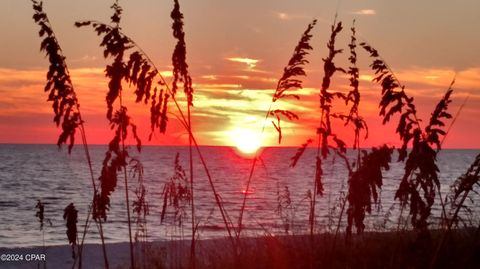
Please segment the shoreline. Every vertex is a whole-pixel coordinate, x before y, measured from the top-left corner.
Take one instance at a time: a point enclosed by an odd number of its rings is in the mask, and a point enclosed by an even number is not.
[[[431,230],[431,241],[421,241],[414,231],[404,231],[378,232],[366,232],[360,236],[354,235],[352,241],[346,242],[344,233],[340,233],[336,239],[333,233],[316,234],[313,239],[308,235],[266,235],[259,237],[242,237],[235,259],[232,243],[228,238],[197,240],[197,268],[231,268],[236,265],[240,268],[303,268],[312,262],[316,267],[344,268],[354,265],[358,268],[403,268],[411,266],[422,268],[427,266],[440,240],[443,230]],[[190,239],[147,242],[145,245],[136,244],[135,255],[138,268],[187,268],[190,258]],[[441,265],[434,268],[480,268],[480,257],[475,253],[480,253],[480,239],[479,228],[453,230],[447,244],[440,254],[439,259]],[[0,254],[16,254],[25,256],[29,254],[45,254],[47,268],[72,268],[73,262],[70,245],[59,245],[55,246],[47,246],[45,252],[42,247],[0,248]],[[110,268],[129,268],[129,242],[109,243],[106,246]],[[104,268],[102,249],[100,244],[84,244],[82,263],[83,268]],[[0,262],[0,268],[43,268],[43,261]]]

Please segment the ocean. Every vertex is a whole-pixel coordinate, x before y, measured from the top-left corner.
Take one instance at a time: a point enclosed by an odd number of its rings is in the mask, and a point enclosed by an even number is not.
[[[0,152],[0,247],[25,247],[42,245],[44,240],[46,245],[68,245],[63,209],[72,202],[78,211],[78,230],[82,232],[92,195],[91,180],[82,147],[77,145],[70,156],[65,149],[59,151],[56,145],[19,145],[1,144]],[[312,187],[315,170],[315,151],[309,148],[294,169],[289,166],[297,148],[265,148],[257,164],[248,196],[242,235],[254,236],[285,233],[284,217],[289,216],[289,233],[299,234],[308,232],[309,197],[308,192]],[[147,217],[147,230],[148,240],[164,240],[188,238],[190,234],[190,209],[186,209],[187,215],[182,224],[173,223],[171,210],[163,224],[160,217],[163,201],[162,194],[165,184],[174,173],[174,161],[176,154],[180,153],[180,163],[188,173],[188,147],[145,146],[139,154],[132,146],[129,153],[140,160],[144,167],[144,177],[150,213]],[[238,218],[252,160],[244,157],[230,147],[200,147],[217,190],[231,221],[237,225]],[[324,196],[317,196],[316,226],[317,232],[327,232],[335,229],[341,207],[339,197],[347,191],[347,172],[341,159],[332,157],[324,161]],[[219,238],[227,236],[220,213],[217,207],[201,162],[194,154],[194,185],[195,213],[198,224],[198,239]],[[381,204],[375,207],[366,219],[367,230],[387,230],[397,227],[400,208],[394,196],[402,175],[404,163],[396,162],[395,156],[389,171],[384,172],[383,188],[380,197]],[[128,234],[123,177],[122,173],[112,197],[107,221],[103,226],[107,243],[128,241]],[[479,150],[442,150],[438,156],[443,198],[449,194],[451,183],[465,171],[477,155]],[[96,179],[100,174],[101,165],[106,149],[106,145],[92,145],[90,149],[93,160],[93,167]],[[287,187],[290,194],[290,209],[283,210],[282,215],[278,211],[278,193],[284,194]],[[474,194],[469,219],[477,222],[480,218],[480,196]],[[36,213],[36,204],[39,199],[45,206],[45,224],[42,232]],[[86,238],[87,243],[99,243],[97,228],[92,222]],[[437,200],[431,218],[432,226],[440,216],[441,208]],[[129,177],[130,201],[134,200],[137,181]],[[348,156],[353,157],[354,153],[350,150]],[[134,234],[136,226],[134,222],[132,228]]]

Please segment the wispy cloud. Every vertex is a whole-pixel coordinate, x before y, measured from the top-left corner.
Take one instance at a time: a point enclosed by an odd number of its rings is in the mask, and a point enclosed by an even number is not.
[[[172,71],[160,71],[160,73],[164,78],[169,77],[173,77]]]
[[[257,64],[260,61],[257,59],[248,58],[238,57],[231,57],[226,59],[232,62],[244,63],[245,64],[251,69],[255,68]]]
[[[274,16],[277,18],[281,20],[285,20],[300,19],[308,18],[308,16],[300,14],[291,14],[284,12],[273,12]]]
[[[95,56],[88,55],[84,55],[83,57],[75,59],[69,60],[72,62],[89,62],[96,61],[98,58]]]
[[[242,85],[240,84],[218,83],[220,84],[196,84],[192,85],[196,88],[213,89],[238,89],[242,88]]]
[[[290,19],[290,16],[286,13],[281,12],[277,12],[276,14],[278,18],[282,20],[286,20]]]
[[[201,78],[209,80],[217,80],[218,78],[218,76],[216,75],[205,75],[201,76]]]
[[[371,75],[360,75],[359,79],[363,81],[367,81],[369,82],[373,80],[375,78]]]
[[[359,10],[351,12],[352,14],[359,15],[377,15],[376,10],[372,9],[363,9]]]

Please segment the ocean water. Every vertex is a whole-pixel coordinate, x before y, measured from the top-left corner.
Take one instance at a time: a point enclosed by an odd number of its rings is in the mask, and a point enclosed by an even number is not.
[[[68,244],[62,210],[70,203],[74,203],[79,215],[78,231],[82,231],[92,194],[91,180],[82,148],[77,145],[70,156],[65,150],[59,151],[55,145],[14,145],[2,144],[0,148],[0,247],[21,247],[41,245],[43,237],[46,245]],[[289,232],[300,234],[308,231],[308,215],[309,203],[308,192],[312,186],[315,167],[314,150],[308,149],[295,168],[289,167],[291,158],[296,152],[296,148],[265,148],[257,164],[248,197],[244,221],[243,235],[252,236],[266,234],[280,234],[285,232],[285,224],[278,212],[278,191],[282,192],[288,187],[292,204],[292,208],[282,213],[290,215]],[[188,164],[188,147],[168,147],[145,146],[139,154],[134,148],[130,149],[131,155],[140,159],[144,167],[144,176],[149,206],[147,233],[149,240],[163,240],[187,238],[190,234],[189,209],[187,217],[182,225],[172,222],[172,214],[168,214],[165,222],[161,224],[160,217],[163,202],[162,193],[164,185],[174,172],[173,167],[175,156],[179,152],[181,165],[187,170]],[[231,147],[200,147],[220,197],[232,222],[237,224],[240,209],[252,160],[241,156]],[[346,191],[347,173],[341,160],[332,158],[324,161],[324,196],[317,196],[316,225],[318,232],[334,230],[340,212],[339,199],[341,193]],[[194,159],[194,170],[195,184],[194,188],[196,217],[198,222],[198,235],[199,239],[225,237],[227,233],[203,168],[196,153]],[[384,184],[380,195],[381,205],[374,208],[372,214],[366,218],[367,230],[389,229],[397,226],[400,207],[393,197],[402,175],[404,163],[393,162],[390,170],[384,172]],[[125,192],[122,175],[111,198],[111,209],[104,227],[106,242],[128,242],[128,231],[126,219]],[[444,150],[438,155],[443,197],[449,194],[451,183],[467,169],[477,154],[478,150]],[[96,145],[90,147],[96,179],[98,178],[106,146]],[[45,226],[41,232],[35,208],[38,198],[45,204]],[[480,221],[480,195],[474,195],[470,220]],[[97,228],[93,222],[86,237],[86,243],[99,243]],[[441,207],[436,203],[431,220],[433,225],[440,215]],[[135,196],[136,180],[130,179],[129,184],[131,201]],[[137,227],[133,224],[133,233]]]

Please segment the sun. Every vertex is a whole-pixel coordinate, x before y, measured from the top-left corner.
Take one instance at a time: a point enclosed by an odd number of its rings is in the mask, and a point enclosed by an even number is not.
[[[260,134],[251,130],[247,129],[237,129],[232,132],[232,136],[231,138],[235,146],[241,153],[248,154],[252,154],[256,152],[261,146],[261,138]]]

